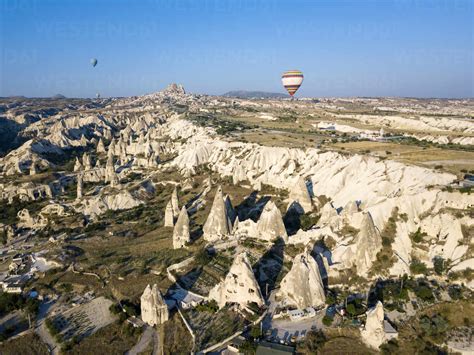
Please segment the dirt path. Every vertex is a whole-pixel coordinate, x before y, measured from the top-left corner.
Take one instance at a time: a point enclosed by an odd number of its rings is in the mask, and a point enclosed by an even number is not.
[[[150,326],[146,326],[144,331],[141,336],[137,344],[130,349],[125,355],[137,355],[145,351],[148,347],[150,341],[153,341],[153,354],[159,354],[158,350],[159,348],[159,337],[156,332],[154,328]]]

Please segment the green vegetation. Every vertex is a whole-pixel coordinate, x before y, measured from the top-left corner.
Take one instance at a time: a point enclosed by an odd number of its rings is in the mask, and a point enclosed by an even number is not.
[[[376,260],[373,264],[370,271],[370,275],[381,274],[387,274],[389,269],[392,267],[397,259],[393,252],[392,245],[395,239],[397,230],[396,225],[398,218],[398,208],[394,208],[389,219],[381,232],[382,244],[382,249],[377,253]]]
[[[193,348],[192,339],[189,333],[180,317],[176,311],[170,318],[163,326],[164,340],[164,355],[185,354],[190,354]]]
[[[306,231],[310,229],[315,225],[316,225],[320,218],[320,215],[309,213],[305,213],[307,214],[302,214],[300,217],[300,225],[302,230]]]
[[[426,275],[428,270],[426,264],[415,258],[413,258],[411,263],[410,266],[410,271],[414,274],[421,274]]]
[[[327,340],[327,338],[322,330],[316,331],[309,331],[306,336],[303,344],[298,347],[298,352],[305,354],[317,354]],[[326,325],[330,325],[332,322],[332,318],[329,324],[324,323],[324,317],[322,322]]]
[[[197,311],[202,312],[216,313],[219,309],[219,308],[216,301],[214,300],[210,300],[209,302],[197,305],[195,308]]]
[[[21,309],[34,317],[37,313],[39,305],[39,301],[35,299],[29,298],[25,298],[27,297],[17,294],[7,293],[0,291],[0,316],[7,314],[15,310],[19,310]]]
[[[216,129],[216,133],[220,135],[226,135],[233,132],[238,131],[243,131],[248,129],[255,128],[252,126],[241,122],[223,119],[210,114],[205,115],[201,114],[199,115],[189,115],[186,117],[199,126],[204,127],[213,127]]]
[[[123,354],[135,345],[139,338],[142,330],[134,327],[129,324],[115,322],[105,327],[100,329],[95,333],[83,339],[77,344],[74,341],[68,342],[64,349],[68,349],[67,353],[76,355],[89,354]]]
[[[328,316],[329,315],[325,315],[322,320],[322,321],[324,325],[330,327],[333,322],[333,318]]]
[[[411,240],[415,243],[421,243],[424,241],[424,237],[428,236],[427,235],[427,233],[422,232],[420,227],[419,227],[416,232],[410,234],[410,236]]]
[[[433,258],[434,271],[439,275],[443,275],[445,272],[449,263],[449,261],[445,261],[441,256],[436,256],[438,257]]]
[[[16,338],[4,342],[0,344],[0,354],[5,355],[24,355],[28,354],[41,355],[47,355],[50,353],[46,344],[44,344],[36,333],[31,332]]]

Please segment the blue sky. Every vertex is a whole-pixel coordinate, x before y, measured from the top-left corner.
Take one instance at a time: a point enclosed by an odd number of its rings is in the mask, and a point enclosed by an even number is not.
[[[0,95],[50,96],[59,93],[72,97],[91,97],[98,91],[104,96],[120,96],[139,95],[160,90],[171,82],[182,83],[189,92],[216,94],[239,89],[284,92],[280,82],[280,73],[291,68],[304,71],[305,81],[296,96],[403,96],[426,97],[472,97],[474,89],[473,56],[473,1],[453,0],[426,1],[418,0],[339,0],[280,0],[139,0],[0,0],[0,46],[1,50]],[[92,68],[89,61],[92,56],[99,60],[97,67]]]

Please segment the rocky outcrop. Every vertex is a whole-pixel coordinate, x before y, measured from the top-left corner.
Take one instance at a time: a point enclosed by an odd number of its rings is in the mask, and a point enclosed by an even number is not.
[[[289,196],[290,204],[294,202],[298,203],[301,207],[305,213],[311,212],[313,208],[312,200],[310,195],[305,181],[303,177],[300,177],[297,182],[290,190]]]
[[[92,164],[91,159],[88,153],[84,153],[82,159],[82,163],[84,167],[85,170],[89,170],[92,169]]]
[[[76,157],[74,168],[74,172],[80,171],[83,170],[83,166],[79,159]]]
[[[190,242],[189,220],[188,213],[185,206],[183,206],[180,213],[173,231],[173,248],[176,249],[181,248],[186,246],[186,244]]]
[[[219,186],[216,192],[211,210],[207,219],[203,227],[203,236],[206,241],[210,242],[214,242],[220,239],[229,235],[231,231],[232,227],[231,221],[227,214],[227,209],[224,201],[223,192],[221,186]]]
[[[169,85],[162,91],[163,94],[168,95],[185,95],[186,93],[184,88],[183,85],[174,83],[173,83]]]
[[[142,204],[142,202],[133,196],[128,191],[124,190],[117,193],[106,192],[100,195],[90,199],[83,199],[82,204],[82,208],[80,208],[85,215],[96,216],[104,213],[108,210],[124,210],[133,208],[138,206]]]
[[[287,233],[284,225],[281,213],[277,206],[272,201],[268,201],[265,206],[257,223],[257,227],[258,237],[265,240],[270,241],[280,237],[286,242],[288,239]]]
[[[173,211],[173,214],[174,218],[177,218],[180,213],[179,202],[178,196],[177,187],[175,186],[172,193],[171,198],[171,203]]]
[[[83,196],[83,177],[81,173],[80,172],[77,176],[77,190],[76,197],[77,199],[81,199]]]
[[[227,303],[236,303],[243,307],[250,303],[254,302],[261,307],[265,303],[260,289],[247,256],[246,252],[242,252],[235,259],[229,271],[224,280],[213,288],[209,294],[209,299],[215,299],[220,308],[224,307]]]
[[[367,317],[365,327],[361,332],[362,338],[366,344],[375,349],[378,349],[380,345],[386,341],[386,335],[384,329],[384,310],[383,305],[379,300],[375,307],[367,311]]]
[[[38,229],[45,227],[47,225],[48,221],[44,216],[40,214],[36,217],[31,216],[29,210],[25,208],[25,209],[20,210],[17,215],[19,220],[18,226],[21,227],[27,228]]]
[[[355,263],[358,275],[365,276],[371,267],[376,258],[377,253],[382,249],[382,240],[379,232],[375,226],[371,214],[367,212],[363,217],[360,229],[355,241]]]
[[[326,299],[322,280],[319,268],[317,262],[311,255],[309,249],[307,251],[296,256],[293,261],[293,264],[291,269],[281,282],[278,297],[282,298],[286,304],[297,306],[299,310],[309,307],[317,307],[324,304]]]
[[[174,225],[174,213],[173,209],[172,200],[170,200],[167,204],[165,208],[164,226],[167,227],[173,227]]]
[[[119,181],[118,177],[116,173],[112,155],[109,155],[106,163],[105,174],[105,182],[109,182],[112,187],[118,186],[119,182]]]
[[[165,323],[169,318],[169,312],[167,304],[166,304],[160,291],[156,283],[153,286],[147,285],[140,299],[141,303],[141,317],[144,322],[151,326],[159,325]]]
[[[36,160],[34,158],[31,163],[30,170],[30,175],[32,175],[32,176],[37,174],[36,164]]]
[[[97,146],[96,150],[97,154],[104,153],[106,152],[104,143],[103,142],[102,138],[100,138],[98,143]]]

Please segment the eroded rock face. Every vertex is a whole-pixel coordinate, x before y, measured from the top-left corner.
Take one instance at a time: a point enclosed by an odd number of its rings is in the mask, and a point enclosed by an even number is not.
[[[355,264],[359,275],[365,276],[371,267],[376,258],[377,253],[382,249],[382,240],[379,232],[376,228],[370,213],[364,213],[364,214],[360,230],[356,238],[355,247]]]
[[[175,249],[185,247],[190,241],[189,220],[188,213],[184,205],[181,210],[175,226],[173,232],[173,248]]]
[[[212,207],[206,222],[203,227],[203,236],[205,240],[210,242],[214,242],[220,239],[229,235],[232,229],[232,225],[229,217],[227,214],[227,209],[224,200],[223,192],[221,186],[219,186],[215,195]]]
[[[100,138],[98,143],[97,146],[96,151],[98,154],[103,153],[105,153],[106,152],[104,143],[103,142],[102,138]]]
[[[308,191],[306,183],[303,177],[300,177],[295,185],[290,189],[289,197],[290,203],[297,202],[301,206],[305,213],[311,212],[313,208],[312,200]]]
[[[209,298],[216,300],[216,301],[220,308],[224,307],[226,303],[236,303],[243,307],[252,302],[254,302],[261,307],[265,303],[260,289],[245,251],[236,257],[229,271],[224,280],[213,288],[209,294]]]
[[[272,201],[268,201],[266,204],[258,221],[257,224],[258,237],[270,241],[280,237],[286,242],[288,239],[287,233],[284,225],[281,213],[277,207]]]
[[[384,343],[387,339],[384,329],[384,310],[383,305],[379,300],[375,307],[367,311],[367,317],[365,327],[361,332],[362,338],[366,344],[375,349],[378,349],[380,345]]]
[[[147,285],[141,297],[141,316],[143,321],[148,324],[152,326],[162,324],[169,319],[169,313],[167,304],[166,304],[160,291],[156,283],[153,286]]]
[[[96,216],[104,213],[108,210],[121,210],[130,209],[139,206],[144,202],[134,197],[129,191],[124,190],[117,193],[104,193],[101,195],[88,199],[82,199],[82,207],[80,208],[85,215]]]
[[[81,173],[80,172],[77,176],[77,192],[76,197],[77,199],[81,199],[83,196],[83,177]]]
[[[317,263],[308,250],[308,251],[298,255],[294,258],[293,264],[291,269],[281,282],[280,289],[278,296],[286,300],[288,304],[294,305],[300,309],[319,306],[325,303],[326,298],[325,297],[324,288],[319,268]]]
[[[171,200],[173,210],[173,214],[174,218],[177,218],[180,213],[178,196],[177,189],[176,185],[172,193]]]
[[[48,222],[46,218],[42,215],[40,214],[36,217],[31,216],[29,210],[25,208],[25,209],[20,210],[17,215],[19,219],[18,227],[22,227],[36,229],[41,228],[46,226]]]
[[[164,226],[167,227],[173,227],[174,225],[174,218],[172,202],[171,199],[167,204],[165,210]]]

